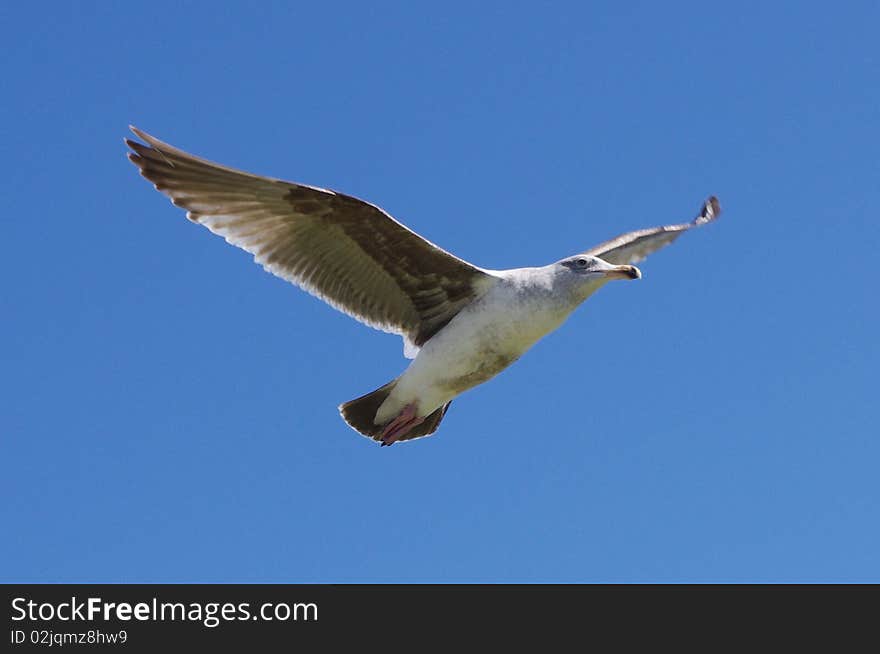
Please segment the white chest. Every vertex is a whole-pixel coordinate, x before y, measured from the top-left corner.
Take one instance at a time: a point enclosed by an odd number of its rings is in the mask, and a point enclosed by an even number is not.
[[[516,360],[542,337],[560,326],[576,305],[569,306],[541,287],[525,288],[502,280],[484,296],[466,308],[443,329],[424,345],[416,358],[400,379],[393,394],[402,399],[419,398],[420,413],[437,408],[459,394],[492,378]]]

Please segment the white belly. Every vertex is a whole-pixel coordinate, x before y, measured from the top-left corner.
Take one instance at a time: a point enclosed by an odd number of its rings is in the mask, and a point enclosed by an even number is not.
[[[463,392],[494,377],[517,359],[543,336],[559,327],[574,307],[563,306],[543,293],[523,295],[501,282],[479,300],[467,307],[423,346],[418,355],[399,379],[395,388],[377,412],[376,423],[381,424],[395,416],[408,404],[416,402],[418,416],[426,416]]]

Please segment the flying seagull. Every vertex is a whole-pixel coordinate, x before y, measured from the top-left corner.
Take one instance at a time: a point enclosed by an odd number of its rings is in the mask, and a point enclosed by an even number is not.
[[[403,336],[405,356],[413,361],[400,376],[370,393],[338,406],[343,419],[355,430],[385,446],[435,433],[453,398],[499,374],[546,334],[558,328],[582,302],[611,279],[638,279],[642,273],[633,265],[690,229],[711,222],[721,213],[717,199],[710,196],[692,222],[629,232],[590,249],[542,267],[495,270],[484,269],[457,258],[404,226],[375,205],[334,191],[247,173],[197,158],[131,126],[131,131],[146,143],[126,139],[129,158],[152,184],[176,205],[187,210],[187,217],[249,253],[268,271],[300,287],[369,326]]]

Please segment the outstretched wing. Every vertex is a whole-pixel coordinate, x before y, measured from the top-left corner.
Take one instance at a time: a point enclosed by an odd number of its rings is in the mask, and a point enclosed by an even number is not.
[[[132,131],[147,144],[125,139],[132,151],[127,155],[156,189],[168,196],[174,204],[188,210],[187,217],[254,255],[254,259],[270,272],[305,289],[340,310],[370,326],[404,336],[406,355],[414,356],[418,348],[445,325],[465,306],[491,285],[492,276],[427,241],[372,204],[336,192],[242,172],[195,157],[132,127]]]
[[[687,230],[706,224],[716,219],[722,213],[717,197],[711,196],[705,202],[696,218],[688,223],[644,229],[623,234],[590,249],[584,253],[595,256],[615,265],[633,264],[643,260],[650,254],[672,242]]]

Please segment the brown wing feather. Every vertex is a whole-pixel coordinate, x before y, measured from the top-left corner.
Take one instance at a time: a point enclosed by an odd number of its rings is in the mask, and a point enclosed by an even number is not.
[[[590,249],[585,254],[596,256],[612,264],[620,265],[637,263],[645,258],[650,254],[672,242],[687,230],[706,224],[716,219],[721,213],[720,205],[716,197],[711,196],[705,202],[696,218],[688,223],[644,229],[623,234]]]
[[[152,183],[176,205],[188,211],[187,217],[254,255],[255,260],[272,273],[298,285],[346,313],[374,327],[403,335],[410,343],[420,347],[491,283],[490,275],[441,249],[403,226],[379,208],[354,197],[319,188],[246,173],[197,158],[132,127],[132,131],[148,144],[125,140],[132,151],[128,157]]]

